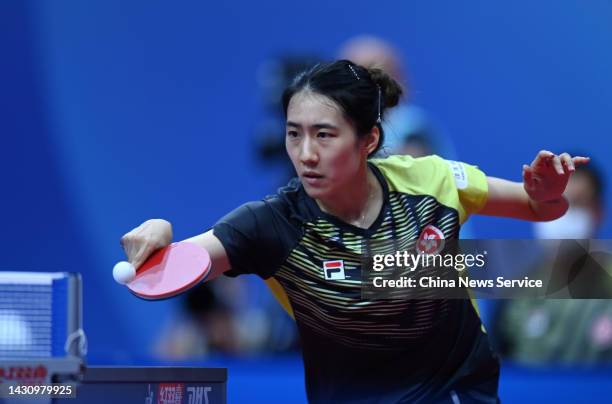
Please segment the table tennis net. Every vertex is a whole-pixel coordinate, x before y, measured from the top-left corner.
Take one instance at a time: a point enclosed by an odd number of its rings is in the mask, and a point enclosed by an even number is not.
[[[0,358],[19,359],[66,356],[70,355],[83,356],[86,350],[81,318],[81,280],[79,274],[63,273],[0,272]]]

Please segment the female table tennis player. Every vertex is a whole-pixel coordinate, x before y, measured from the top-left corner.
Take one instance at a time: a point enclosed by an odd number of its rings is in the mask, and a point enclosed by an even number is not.
[[[540,151],[531,164],[523,166],[522,184],[485,176],[477,167],[432,156],[415,159],[403,155],[371,160],[383,142],[382,120],[387,109],[396,105],[403,89],[382,70],[370,69],[343,60],[316,66],[298,76],[282,95],[286,119],[286,149],[299,176],[272,196],[243,205],[218,221],[210,231],[187,240],[206,248],[213,259],[210,280],[222,273],[231,276],[253,272],[266,280],[281,303],[296,320],[301,337],[308,399],[312,402],[449,402],[497,402],[499,363],[491,349],[471,300],[362,300],[360,294],[361,243],[392,238],[417,239],[426,227],[445,239],[458,238],[460,225],[473,213],[540,221],[552,220],[563,215],[569,206],[562,194],[576,165],[588,162],[588,158]],[[154,218],[128,233],[121,240],[130,262],[137,268],[153,251],[172,242],[172,226],[166,221]],[[342,260],[342,272],[333,277],[325,275],[324,262]]]

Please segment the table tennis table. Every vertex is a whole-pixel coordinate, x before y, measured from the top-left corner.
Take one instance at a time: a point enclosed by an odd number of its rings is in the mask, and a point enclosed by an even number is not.
[[[77,273],[0,272],[0,403],[85,403],[206,404],[224,404],[226,400],[227,368],[173,367],[87,366],[85,359],[87,348],[85,333],[82,327],[82,301],[81,278]],[[51,386],[70,386],[71,394],[65,396],[49,394],[9,394],[10,387],[21,386]]]

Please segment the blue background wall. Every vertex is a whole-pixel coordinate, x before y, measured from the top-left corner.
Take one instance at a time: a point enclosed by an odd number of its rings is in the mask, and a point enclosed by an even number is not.
[[[612,148],[610,110],[612,103],[612,2],[602,0],[494,3],[477,1],[461,2],[322,1],[211,2],[125,1],[111,0],[82,2],[2,2],[0,8],[0,116],[2,196],[1,269],[62,270],[82,272],[85,291],[85,325],[90,341],[90,360],[124,362],[149,355],[153,338],[177,307],[173,300],[153,303],[137,300],[113,282],[110,269],[123,255],[118,243],[120,236],[149,217],[164,217],[173,223],[177,240],[205,231],[218,217],[244,201],[256,199],[273,190],[282,174],[260,166],[253,150],[253,135],[264,111],[256,74],[264,61],[283,54],[313,54],[332,59],[343,42],[356,34],[370,33],[384,37],[400,48],[410,74],[413,100],[431,113],[453,139],[459,159],[478,165],[489,174],[519,181],[522,164],[530,162],[539,149],[584,151],[609,175],[612,171],[609,155]],[[509,219],[473,218],[475,237],[531,238],[530,225]],[[608,214],[601,237],[612,235],[612,221]]]

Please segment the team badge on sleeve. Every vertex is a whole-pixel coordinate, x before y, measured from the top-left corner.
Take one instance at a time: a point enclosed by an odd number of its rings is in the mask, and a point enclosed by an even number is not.
[[[334,260],[332,261],[323,261],[323,269],[326,280],[345,280],[344,264],[342,260]]]

